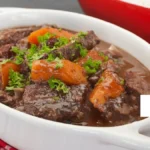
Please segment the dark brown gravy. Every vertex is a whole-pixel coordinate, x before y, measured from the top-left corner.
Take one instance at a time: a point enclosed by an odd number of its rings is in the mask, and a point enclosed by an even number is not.
[[[119,48],[116,47],[118,52],[119,52],[122,57],[118,59],[121,66],[121,71],[120,69],[119,75],[124,78],[125,71],[127,71],[131,70],[135,72],[135,70],[138,74],[146,79],[149,84],[150,82],[150,71],[140,62],[135,58],[123,50]],[[94,108],[91,108],[93,109],[89,112],[87,112],[83,120],[83,122],[79,123],[74,123],[77,125],[97,126],[105,126],[103,127],[112,126],[116,126],[122,124],[126,124],[121,121],[117,123],[119,124],[111,124],[106,122],[100,118],[100,112]],[[111,44],[104,42],[103,41],[93,49],[99,50],[104,52],[110,48]],[[139,117],[139,120],[144,119]],[[131,121],[127,122],[125,123],[131,123],[129,122]],[[87,99],[87,103],[89,103],[88,101]],[[138,120],[137,118],[136,120]]]
[[[120,65],[121,71],[120,69],[119,76],[123,78],[124,78],[125,71],[129,71],[130,70],[136,72],[137,72],[138,75],[144,78],[147,82],[148,83],[150,83],[150,71],[141,63],[135,58],[123,50],[119,48],[115,48],[117,51],[121,56],[118,60],[118,62]],[[97,109],[93,108],[92,104],[90,104],[89,100],[87,98],[86,103],[87,105],[91,105],[91,109],[91,111],[84,110],[86,115],[85,115],[81,122],[76,121],[72,122],[64,122],[66,123],[78,125],[93,126],[101,126],[105,127],[110,126],[115,126],[117,125],[129,123],[130,122],[126,122],[123,120],[119,122],[117,123],[119,124],[112,124],[108,123],[101,119],[100,114],[100,113]],[[93,49],[104,52],[108,51],[111,45],[105,42],[101,41],[101,43],[94,48]],[[0,31],[0,34],[2,34],[2,32],[7,32],[9,29],[8,30]],[[77,33],[76,32],[68,30],[69,31],[73,33]],[[138,118],[141,119],[143,118]],[[136,120],[138,120],[137,118]]]

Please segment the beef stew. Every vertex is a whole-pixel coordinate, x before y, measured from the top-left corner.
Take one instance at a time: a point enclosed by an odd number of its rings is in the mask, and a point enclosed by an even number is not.
[[[93,31],[81,32],[72,31],[52,25],[44,25],[42,26],[34,26],[13,28],[0,31],[0,64],[1,69],[0,74],[0,102],[10,107],[31,115],[50,120],[71,124],[87,126],[115,126],[130,123],[142,119],[140,116],[140,94],[150,94],[150,71],[131,55],[117,47],[100,40]]]

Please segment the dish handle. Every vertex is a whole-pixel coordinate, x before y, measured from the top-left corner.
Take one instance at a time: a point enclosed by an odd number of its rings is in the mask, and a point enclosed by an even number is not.
[[[104,141],[102,142],[106,142],[113,145],[128,149],[133,150],[150,150],[150,118],[148,118],[141,121],[136,122],[126,125],[118,127],[114,127],[106,128],[105,129],[98,132],[97,131],[97,135],[100,137],[98,138]]]

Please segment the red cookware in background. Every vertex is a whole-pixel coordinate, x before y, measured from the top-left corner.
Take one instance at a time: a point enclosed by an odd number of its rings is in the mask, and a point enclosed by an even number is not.
[[[122,1],[118,0],[79,0],[81,7],[82,7],[84,12],[88,15],[96,17],[109,22],[113,23],[130,31],[136,34],[142,38],[150,43],[150,8],[140,6]],[[140,0],[142,1],[144,0]]]

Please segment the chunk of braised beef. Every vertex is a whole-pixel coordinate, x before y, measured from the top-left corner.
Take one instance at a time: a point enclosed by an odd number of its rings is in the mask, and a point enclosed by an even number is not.
[[[26,37],[22,39],[17,42],[16,45],[19,49],[24,50],[29,48],[30,46],[29,41],[28,43],[28,38]]]
[[[108,60],[108,61],[103,63],[102,66],[102,70],[106,70],[107,68],[108,71],[117,72],[119,71],[119,66],[116,62],[115,63],[113,59],[112,59]]]
[[[35,30],[39,29],[41,27],[37,26],[29,26],[31,27],[26,27],[14,28],[3,30],[0,31],[0,46],[2,46],[6,44],[14,43],[14,44],[18,41],[25,37],[26,37],[32,32]]]
[[[104,104],[99,106],[100,111],[101,109],[101,115],[100,113],[101,119],[102,117],[104,121],[109,123],[111,124],[120,125],[125,123],[123,122],[132,122],[139,119],[140,113],[140,97],[136,97],[133,95],[129,95],[125,93],[120,96],[114,99],[110,99]]]
[[[50,38],[47,42],[47,46],[50,46],[48,47],[53,48],[56,42],[58,41],[57,38]]]
[[[9,95],[7,95],[9,94],[4,91],[0,90],[0,103],[2,103],[6,105],[11,107],[15,107],[16,105],[16,103],[13,97]]]
[[[29,75],[28,74],[30,70],[29,66],[28,65],[26,60],[24,60],[22,64],[19,66],[21,66],[20,69],[20,73],[25,75]]]
[[[115,72],[115,73],[119,71],[119,65],[116,63],[111,59],[110,59],[107,61],[102,63],[102,64],[99,70],[93,75],[88,78],[88,80],[90,83],[90,85],[91,83],[93,87],[98,81],[100,77],[102,72],[105,70],[113,72]]]
[[[85,95],[87,89],[85,85],[71,86],[68,94],[61,94],[61,93],[51,89],[49,87],[47,84],[33,84],[25,87],[25,91],[23,95],[24,107],[24,111],[29,114],[40,117],[50,120],[61,121],[68,120],[73,118],[77,119],[81,119],[83,116],[84,115],[82,111],[82,104],[84,101],[84,93]]]
[[[75,48],[74,44],[70,43],[72,44],[69,44],[58,49],[53,51],[52,52],[53,55],[59,57],[61,56],[65,58],[66,59],[73,61],[74,60],[80,56],[80,51]]]
[[[122,57],[122,55],[120,49],[113,45],[111,45],[108,50],[108,53],[110,53],[111,57],[117,59]]]
[[[100,39],[98,38],[94,32],[95,31],[88,31],[87,35],[83,38],[79,38],[78,40],[79,44],[80,42],[82,46],[89,50],[90,50],[95,46],[100,43]]]
[[[126,71],[125,76],[126,85],[126,89],[129,94],[136,93],[137,95],[146,94],[150,94],[150,86],[144,78],[143,76],[137,74],[139,73],[135,71],[136,72],[130,71]]]
[[[88,78],[88,80],[93,87],[98,81],[100,77],[102,72],[104,71],[100,68],[100,70],[98,71],[93,75]]]
[[[81,56],[80,53],[80,49],[76,48],[75,43],[69,43],[69,44],[53,51],[52,50],[52,54],[59,57],[60,55],[64,57],[64,58],[72,61],[76,59]],[[86,36],[85,36],[81,38],[79,37],[75,40],[85,48],[88,50],[90,50],[100,42],[99,38],[97,37],[93,31],[89,31]]]
[[[14,46],[14,44],[7,44],[0,47],[0,58],[5,58],[6,59],[11,58],[14,54],[11,50],[12,46]]]

